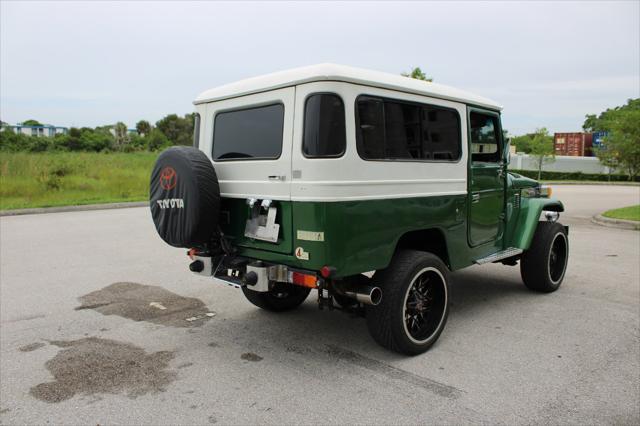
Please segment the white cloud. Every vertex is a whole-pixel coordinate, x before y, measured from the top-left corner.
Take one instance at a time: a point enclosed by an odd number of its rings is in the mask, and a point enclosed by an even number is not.
[[[31,117],[58,124],[93,125],[122,120],[132,124],[139,119],[157,120],[169,112],[184,113],[192,110],[191,100],[202,90],[246,77],[297,66],[328,61],[397,73],[419,65],[439,82],[479,92],[505,105],[505,127],[524,132],[543,125],[556,130],[578,130],[584,115],[623,103],[628,97],[638,97],[640,10],[639,2],[419,2],[287,3],[147,2],[0,2],[0,114],[4,121],[21,121]]]

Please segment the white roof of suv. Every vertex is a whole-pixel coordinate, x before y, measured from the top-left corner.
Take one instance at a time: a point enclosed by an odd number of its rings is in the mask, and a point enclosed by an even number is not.
[[[247,79],[210,89],[202,93],[195,99],[194,104],[210,102],[306,83],[318,81],[335,81],[346,82],[417,94],[461,102],[489,108],[495,110],[502,110],[501,106],[494,101],[453,87],[409,78],[399,75],[327,63],[287,70]]]

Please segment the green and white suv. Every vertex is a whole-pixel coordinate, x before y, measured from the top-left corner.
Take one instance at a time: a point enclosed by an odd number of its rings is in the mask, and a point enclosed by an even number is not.
[[[195,100],[196,118],[195,147],[173,147],[160,154],[151,177],[150,208],[159,235],[170,245],[189,249],[191,271],[240,287],[250,303],[269,311],[282,311],[298,307],[314,288],[321,308],[364,309],[371,336],[384,347],[410,355],[424,352],[438,339],[445,325],[449,309],[450,272],[475,264],[498,262],[520,266],[524,284],[534,291],[555,292],[564,278],[568,257],[568,228],[557,222],[563,203],[550,197],[550,189],[508,171],[509,147],[503,136],[499,105],[488,99],[441,85],[388,74],[329,64],[324,64],[257,77],[206,91]]]

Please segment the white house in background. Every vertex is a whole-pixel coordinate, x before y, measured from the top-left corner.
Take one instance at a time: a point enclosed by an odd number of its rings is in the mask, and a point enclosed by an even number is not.
[[[137,135],[138,133],[137,129],[133,128],[127,128],[127,135]],[[109,131],[111,134],[111,135],[115,137],[116,135],[115,125],[109,127]]]
[[[3,125],[2,127],[3,131],[10,130],[16,133],[31,136],[37,136],[52,137],[58,134],[68,134],[68,127],[54,126],[49,124],[45,124],[38,126],[23,125],[22,123],[19,123],[15,125]]]

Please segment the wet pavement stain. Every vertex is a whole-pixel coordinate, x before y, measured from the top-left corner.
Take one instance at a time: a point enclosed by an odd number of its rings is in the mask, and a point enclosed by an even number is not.
[[[162,392],[176,377],[176,372],[167,370],[169,362],[174,358],[174,352],[162,351],[148,354],[144,349],[125,343],[112,340],[91,337],[72,341],[51,341],[50,344],[63,348],[55,357],[46,362],[45,366],[54,377],[54,381],[39,384],[30,389],[30,394],[40,400],[51,403],[56,403],[72,398],[75,394],[92,395],[106,393],[116,394],[125,393],[131,398],[150,393]]]
[[[262,360],[263,358],[258,355],[254,353],[248,352],[250,353],[244,353],[241,355],[241,359],[248,361],[257,362]]]
[[[45,314],[34,314],[36,315],[31,315],[23,316],[7,320],[8,321],[3,321],[3,323],[11,323],[23,321],[28,321],[36,319],[45,318]]]
[[[37,342],[25,345],[18,348],[20,352],[29,352],[34,351],[44,346],[45,346],[45,344],[41,342]]]
[[[104,315],[115,315],[136,321],[143,321],[161,325],[180,327],[198,327],[213,317],[206,314],[211,313],[200,299],[184,297],[171,292],[161,287],[128,282],[119,282],[80,297],[81,305],[74,310],[92,309]],[[165,309],[158,308],[160,306]]]

